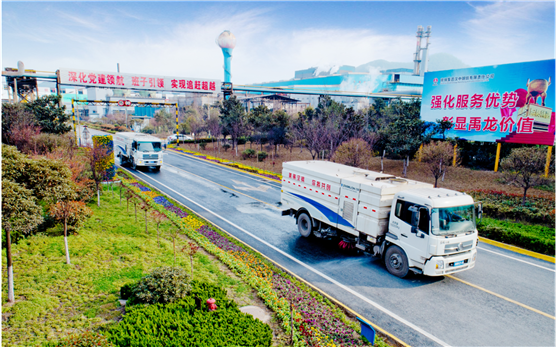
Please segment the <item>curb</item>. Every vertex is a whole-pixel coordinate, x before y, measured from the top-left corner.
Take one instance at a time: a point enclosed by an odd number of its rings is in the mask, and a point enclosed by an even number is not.
[[[406,347],[411,347],[409,345],[397,337],[389,333],[375,324],[370,322],[359,314],[353,310],[313,285],[276,262],[258,251],[251,246],[245,243],[215,223],[207,220],[205,218],[189,208],[185,205],[174,198],[170,197],[172,200],[186,208],[200,219],[201,219],[211,224],[216,227],[228,236],[234,239],[266,259],[275,266],[291,276],[296,278],[299,281],[306,284],[321,295],[342,308],[343,310],[352,314],[359,318],[380,332],[389,339],[397,344],[397,346]],[[133,173],[125,170],[136,179],[150,185],[150,184],[137,176]],[[194,159],[202,160],[199,157]],[[243,172],[242,170],[236,170]]]
[[[251,175],[255,177],[260,178],[279,183],[282,181],[274,179],[254,173],[246,171],[233,167],[224,164],[211,161],[200,158],[198,158],[192,154],[184,153],[173,148],[167,148],[167,150],[171,150],[175,153],[190,157],[191,158],[223,167],[237,171],[242,173]]]
[[[514,252],[532,257],[538,259],[544,260],[555,264],[555,258],[550,256],[535,252],[531,251],[515,246],[492,240],[479,236],[479,241],[504,249],[509,250]]]

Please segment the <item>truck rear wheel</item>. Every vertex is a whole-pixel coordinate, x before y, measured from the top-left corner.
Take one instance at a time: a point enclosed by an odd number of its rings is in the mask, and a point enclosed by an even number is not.
[[[389,247],[385,255],[385,262],[387,270],[392,274],[398,277],[403,278],[408,274],[409,270],[409,266],[407,257],[404,251],[399,247],[394,245]]]
[[[308,214],[306,213],[302,213],[298,215],[297,220],[298,228],[299,232],[303,237],[307,237],[311,236],[313,229],[312,220]]]

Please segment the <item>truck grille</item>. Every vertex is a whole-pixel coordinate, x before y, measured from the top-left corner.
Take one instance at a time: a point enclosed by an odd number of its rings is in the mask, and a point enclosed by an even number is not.
[[[346,220],[351,222],[352,220],[354,208],[354,204],[350,202],[346,201],[344,203],[343,213],[342,217]]]
[[[468,241],[459,243],[454,243],[445,245],[445,253],[449,253],[467,250],[472,248],[473,243],[473,239]]]
[[[158,159],[158,155],[156,154],[143,154],[143,159]]]

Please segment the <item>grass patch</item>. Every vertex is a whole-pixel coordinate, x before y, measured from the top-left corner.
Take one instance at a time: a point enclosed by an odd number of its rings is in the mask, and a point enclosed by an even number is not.
[[[554,256],[555,252],[555,237],[554,228],[541,225],[525,224],[517,223],[507,220],[500,220],[489,218],[483,218],[481,223],[478,226],[479,235],[494,240],[510,244],[547,255]]]
[[[119,193],[105,190],[101,198],[101,208],[94,203],[89,204],[94,214],[77,233],[68,237],[71,265],[65,263],[64,241],[62,236],[48,236],[52,231],[29,237],[12,246],[16,303],[12,306],[6,305],[7,293],[7,274],[3,272],[2,291],[3,314],[8,320],[3,325],[3,345],[40,345],[49,340],[56,340],[73,333],[111,324],[122,315],[117,302],[120,287],[125,284],[135,282],[156,267],[174,265],[173,245],[168,235],[175,227],[169,222],[160,224],[161,246],[157,246],[156,225],[149,221],[147,234],[145,230],[144,211],[138,209],[138,218],[136,223],[133,205],[126,212],[126,200],[119,204]],[[231,296],[244,302],[250,302],[251,291],[249,287],[225,270],[223,265],[200,250],[193,259],[194,266],[193,279],[226,287]],[[176,263],[190,273],[190,258],[178,252]],[[187,240],[180,238],[176,243],[176,249],[181,249]],[[2,266],[6,268],[5,251]]]

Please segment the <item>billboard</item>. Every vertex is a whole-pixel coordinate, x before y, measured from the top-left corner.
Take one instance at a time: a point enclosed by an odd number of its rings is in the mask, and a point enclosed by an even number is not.
[[[96,71],[77,69],[59,69],[58,74],[59,84],[75,85],[88,87],[109,88],[128,89],[151,90],[173,92],[189,92],[212,93],[220,92],[221,84],[219,80],[178,77],[161,76],[130,73],[120,73]]]
[[[454,126],[446,132],[445,136],[475,141],[554,145],[555,123],[555,60],[540,61],[431,72],[425,73],[421,108],[421,119],[426,121],[449,120]]]

